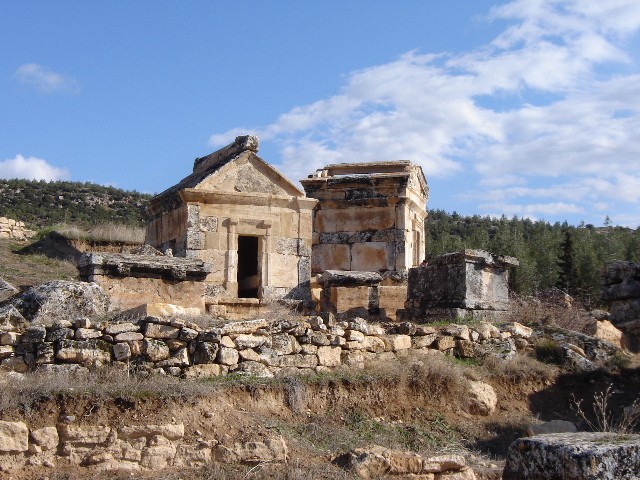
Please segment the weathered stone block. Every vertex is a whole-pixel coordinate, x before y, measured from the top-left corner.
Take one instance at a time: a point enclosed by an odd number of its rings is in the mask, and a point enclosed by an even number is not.
[[[180,332],[180,328],[175,327],[168,325],[163,325],[155,323],[150,322],[146,324],[145,333],[145,337],[149,338],[160,339],[177,339]]]
[[[135,332],[131,331],[132,332],[125,332],[117,334],[114,338],[114,341],[119,342],[128,342],[139,341],[144,339],[144,335],[139,332]]]
[[[122,333],[131,332],[138,332],[140,329],[140,325],[129,322],[123,322],[121,323],[115,323],[108,325],[105,329],[105,333],[109,335],[117,335]]]
[[[28,427],[22,422],[16,422],[0,421],[0,452],[8,452],[12,453],[19,452],[23,452],[28,450]]]
[[[351,254],[349,245],[339,244],[322,244],[314,246],[311,258],[311,267],[312,273],[319,273],[330,269],[337,270],[351,270]]]
[[[528,480],[570,479],[583,480],[634,480],[638,478],[638,467],[640,463],[640,435],[628,435],[608,433],[583,433],[550,434],[518,439],[510,447],[503,475],[503,480],[518,480],[526,478]]]
[[[210,364],[215,363],[218,354],[219,346],[218,344],[209,342],[197,342],[192,356],[194,364]]]
[[[393,270],[395,263],[393,248],[389,248],[391,244],[380,242],[370,242],[366,243],[356,243],[351,246],[351,269],[358,271],[366,271]]]
[[[78,328],[75,333],[75,340],[86,340],[98,338],[102,337],[102,333],[99,329],[83,328]]]
[[[342,350],[340,347],[322,346],[317,349],[318,365],[322,366],[333,367],[340,365],[341,361],[341,354]]]
[[[264,345],[269,339],[269,337],[262,335],[241,334],[235,337],[234,341],[238,349],[255,348]]]
[[[239,354],[237,350],[233,348],[230,348],[222,346],[219,350],[217,356],[217,362],[223,365],[231,366],[237,364],[239,360]]]
[[[31,430],[30,434],[31,442],[36,445],[40,447],[42,451],[53,450],[57,448],[59,441],[59,437],[58,432],[56,427],[50,426],[52,427],[44,427],[39,429]]]
[[[103,445],[110,439],[112,432],[112,428],[105,426],[85,426],[65,424],[59,424],[57,428],[60,441],[66,443],[70,443],[76,445],[90,446]]]
[[[221,375],[224,371],[222,366],[218,364],[204,364],[194,365],[185,369],[185,378],[201,378],[216,377]]]
[[[142,343],[142,350],[147,359],[153,362],[161,361],[166,359],[170,357],[170,352],[168,346],[164,342],[157,340],[149,339],[145,339]]]
[[[57,342],[57,348],[56,359],[65,362],[76,363],[84,365],[95,365],[109,363],[111,360],[111,344],[98,339],[92,339],[83,341],[67,340],[61,340]]]

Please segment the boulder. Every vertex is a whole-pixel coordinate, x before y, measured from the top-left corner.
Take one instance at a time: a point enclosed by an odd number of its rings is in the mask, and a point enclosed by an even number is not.
[[[110,301],[105,291],[98,285],[94,283],[59,280],[55,280],[36,286],[32,287],[25,292],[13,298],[10,302],[24,317],[31,321],[52,321],[58,319],[67,319],[82,316],[94,318],[106,315],[110,308]]]
[[[497,396],[492,386],[486,383],[479,381],[470,381],[467,398],[467,411],[472,414],[485,416],[490,415],[495,412],[497,404]]]
[[[580,480],[630,480],[638,478],[640,459],[640,435],[583,432],[581,433],[562,433],[542,435],[518,439],[510,445],[508,455],[503,474],[503,480],[518,480],[522,479],[533,480],[565,479]]]

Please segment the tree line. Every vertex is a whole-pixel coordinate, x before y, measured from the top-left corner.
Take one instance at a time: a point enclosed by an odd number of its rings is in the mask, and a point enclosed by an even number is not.
[[[586,224],[575,226],[559,222],[552,224],[545,221],[534,221],[524,218],[499,218],[450,214],[440,210],[431,210],[426,225],[427,252],[431,257],[464,249],[482,249],[496,254],[516,257],[521,264],[512,270],[510,278],[511,288],[517,293],[529,295],[555,286],[583,301],[586,306],[596,306],[600,304],[600,294],[602,286],[602,273],[605,265],[614,260],[624,260],[638,262],[640,258],[640,229],[612,226],[607,218],[603,227]]]

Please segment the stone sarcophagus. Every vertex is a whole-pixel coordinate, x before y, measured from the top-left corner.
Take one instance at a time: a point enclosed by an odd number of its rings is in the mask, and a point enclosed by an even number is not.
[[[400,317],[420,321],[426,321],[470,316],[490,320],[499,319],[509,311],[508,268],[519,265],[518,260],[512,257],[495,255],[481,250],[465,250],[460,252],[446,254],[438,257],[425,267],[417,267],[409,270],[407,299]]]
[[[193,173],[151,200],[149,212],[151,218],[147,226],[146,242],[162,251],[172,250],[173,255],[203,260],[213,266],[206,278],[208,305],[218,305],[230,301],[235,304],[243,301],[258,305],[263,299],[287,298],[306,299],[310,297],[311,221],[316,200],[306,198],[302,191],[257,155],[258,139],[252,136],[236,137],[235,142],[207,156],[195,160]]]

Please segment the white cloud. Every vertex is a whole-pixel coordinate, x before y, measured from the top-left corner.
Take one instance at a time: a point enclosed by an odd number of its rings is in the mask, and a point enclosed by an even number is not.
[[[76,93],[79,91],[79,84],[76,79],[68,75],[61,74],[54,71],[47,67],[33,63],[21,65],[16,71],[14,75],[15,79],[20,83],[34,87],[39,93],[48,94],[59,92]]]
[[[18,155],[14,158],[0,161],[0,178],[11,179],[11,178],[26,179],[45,180],[49,181],[54,180],[63,180],[69,178],[70,174],[67,170],[52,166],[46,160],[35,157],[26,157]]]
[[[328,98],[294,108],[268,125],[253,129],[264,140],[276,143],[282,151],[281,169],[296,180],[327,163],[397,159],[409,159],[421,165],[429,178],[450,179],[453,198],[458,178],[472,179],[477,184],[463,196],[483,209],[507,214],[556,216],[592,212],[592,205],[626,205],[638,212],[640,177],[638,173],[640,141],[636,126],[640,123],[640,70],[633,60],[633,37],[640,29],[640,3],[635,0],[612,0],[605,2],[586,2],[582,0],[517,0],[491,9],[487,18],[506,20],[510,25],[490,43],[460,55],[407,53],[394,61],[351,73],[340,92]],[[236,130],[212,136],[219,143],[228,143]]]

